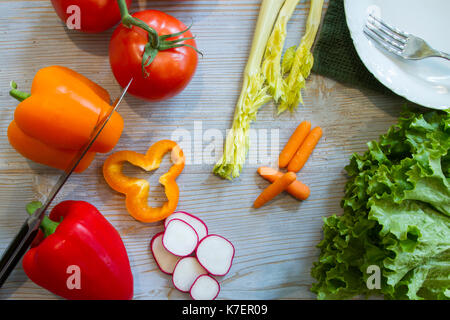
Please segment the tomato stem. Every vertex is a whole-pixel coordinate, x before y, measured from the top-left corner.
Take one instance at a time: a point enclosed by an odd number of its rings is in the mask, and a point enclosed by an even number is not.
[[[141,28],[148,32],[150,40],[152,44],[155,48],[159,46],[159,37],[156,31],[141,20],[133,17],[129,12],[128,9],[127,5],[125,0],[117,0],[119,7],[122,19],[121,20],[123,25],[129,28],[136,26]]]
[[[159,36],[156,30],[151,27],[141,20],[130,15],[127,5],[125,0],[117,0],[122,18],[121,20],[123,25],[128,28],[132,28],[134,26],[141,28],[147,32],[149,37],[149,41],[146,45],[143,53],[142,62],[142,69],[143,73],[146,77],[150,76],[146,69],[153,61],[160,50],[161,51],[181,47],[187,47],[191,48],[201,55],[202,53],[193,46],[182,42],[187,40],[194,39],[194,37],[187,37],[171,40],[166,40],[168,39],[181,36],[188,31],[191,27],[189,27],[182,31],[177,33]]]

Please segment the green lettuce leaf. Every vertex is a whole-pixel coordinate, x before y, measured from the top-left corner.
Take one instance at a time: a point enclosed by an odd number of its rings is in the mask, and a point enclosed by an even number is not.
[[[387,299],[450,299],[450,191],[449,156],[450,142],[449,111],[435,111],[424,113],[405,109],[397,124],[392,127],[377,141],[369,142],[367,151],[362,155],[354,154],[346,168],[349,178],[345,188],[345,195],[341,202],[343,213],[340,217],[335,215],[324,219],[323,232],[323,240],[319,243],[320,253],[318,261],[314,263],[311,273],[316,280],[311,289],[319,299],[347,299],[359,295],[367,296],[382,295]],[[378,266],[381,271],[380,289],[369,289],[366,282],[371,275],[367,271],[369,266]]]

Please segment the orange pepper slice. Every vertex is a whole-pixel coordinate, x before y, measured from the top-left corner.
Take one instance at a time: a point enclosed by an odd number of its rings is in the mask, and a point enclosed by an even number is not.
[[[136,220],[148,223],[163,220],[175,211],[178,204],[179,196],[179,189],[176,180],[184,168],[185,162],[185,157],[183,152],[176,142],[169,140],[161,140],[150,147],[145,155],[132,151],[120,151],[110,155],[103,165],[103,174],[106,181],[110,187],[126,196],[126,206],[127,210]],[[149,182],[143,179],[128,177],[122,173],[123,163],[128,162],[149,172],[158,169],[164,156],[164,155],[171,151],[171,160],[173,164],[169,171],[160,177],[159,181],[164,187],[167,200],[162,207],[156,208],[148,206],[148,198],[150,187]]]

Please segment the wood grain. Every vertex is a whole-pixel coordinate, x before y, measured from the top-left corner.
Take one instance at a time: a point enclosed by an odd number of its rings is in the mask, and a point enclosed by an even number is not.
[[[298,177],[311,188],[311,197],[302,203],[285,194],[258,210],[252,209],[253,201],[268,183],[256,174],[256,168],[267,163],[247,164],[239,178],[231,182],[222,180],[212,174],[212,163],[189,163],[178,180],[182,192],[178,209],[197,214],[206,221],[211,232],[220,234],[231,240],[236,248],[235,262],[229,274],[220,280],[222,289],[218,299],[312,299],[310,269],[318,254],[316,247],[321,238],[322,217],[342,212],[339,205],[346,179],[343,169],[352,153],[365,151],[367,141],[375,139],[394,123],[401,109],[402,99],[348,87],[312,74],[304,91],[304,105],[292,114],[287,113],[277,116],[275,107],[270,103],[261,109],[253,128],[278,131],[280,151],[299,122],[306,119],[323,128],[324,136],[308,162]],[[163,10],[188,24],[193,21],[192,31],[203,54],[196,75],[186,90],[175,98],[164,102],[150,103],[128,96],[119,109],[126,123],[123,135],[115,150],[129,149],[144,153],[152,143],[162,139],[170,139],[177,130],[188,130],[192,135],[191,145],[207,147],[209,141],[202,141],[202,133],[211,128],[224,133],[230,127],[259,8],[259,0],[142,1],[134,1],[132,11],[148,8]],[[0,1],[0,219],[0,250],[4,250],[26,217],[24,206],[28,201],[43,198],[60,173],[24,159],[9,145],[6,134],[16,103],[8,94],[10,80],[15,80],[23,90],[29,90],[33,76],[42,67],[57,64],[67,66],[102,84],[114,98],[121,91],[110,70],[108,58],[108,42],[112,31],[90,35],[66,30],[57,17],[49,1]],[[162,229],[162,223],[144,224],[132,219],[125,210],[123,196],[109,189],[101,174],[101,165],[108,155],[99,155],[87,171],[72,177],[57,197],[56,202],[68,199],[82,199],[93,203],[121,233],[129,254],[135,281],[135,299],[189,299],[188,295],[177,292],[171,284],[170,277],[159,272],[149,250],[149,241],[154,234]],[[59,299],[29,280],[19,266],[0,290],[0,299]],[[288,26],[288,45],[297,44],[303,32],[310,1],[302,1]],[[163,189],[156,187],[148,202],[156,205],[164,200]],[[149,176],[154,186],[164,167]],[[194,137],[195,124],[202,125],[201,135]],[[130,172],[138,175],[138,170],[129,168]]]

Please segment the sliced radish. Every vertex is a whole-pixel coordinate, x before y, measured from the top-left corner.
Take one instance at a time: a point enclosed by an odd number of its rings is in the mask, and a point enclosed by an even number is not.
[[[177,256],[173,255],[173,254],[166,250],[162,243],[162,240],[164,232],[160,232],[153,237],[150,245],[153,256],[158,266],[161,271],[167,274],[172,274],[176,264],[181,258]]]
[[[208,229],[206,225],[202,220],[195,216],[186,212],[180,211],[172,214],[168,217],[166,218],[165,223],[165,228],[171,220],[175,219],[179,219],[184,221],[194,228],[196,231],[198,235],[199,238],[199,242],[201,240],[208,235]]]
[[[231,267],[234,256],[235,250],[233,245],[228,240],[221,236],[217,235],[207,235],[198,245],[196,251],[196,255],[199,262],[210,274],[217,276],[222,276],[228,273]]]
[[[214,300],[218,295],[220,291],[220,286],[217,280],[209,275],[200,275],[194,282],[190,290],[190,294],[193,300]]]
[[[207,274],[207,272],[199,263],[195,257],[186,257],[179,260],[175,267],[172,278],[173,283],[175,287],[179,290],[183,292],[189,292],[192,285],[195,281],[200,275]]]
[[[169,222],[163,235],[162,242],[164,247],[171,253],[177,256],[181,256],[182,257],[190,255],[196,248],[198,244],[198,237],[197,233],[194,228],[184,221],[179,219],[174,219]]]

